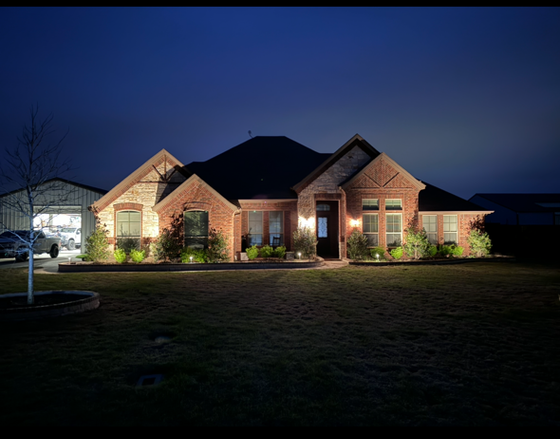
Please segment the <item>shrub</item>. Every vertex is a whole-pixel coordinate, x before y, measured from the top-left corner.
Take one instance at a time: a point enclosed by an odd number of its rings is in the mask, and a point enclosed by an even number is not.
[[[257,258],[259,253],[259,250],[256,245],[251,246],[253,247],[248,247],[246,250],[247,256],[249,260],[253,260]]]
[[[404,252],[403,247],[398,247],[390,251],[390,255],[395,259],[397,259],[397,260],[402,258]]]
[[[164,229],[158,237],[155,242],[150,244],[150,251],[153,257],[156,262],[161,261],[170,261],[179,257],[181,252],[181,245],[168,229]]]
[[[285,246],[280,246],[275,249],[274,254],[277,257],[281,259],[285,258],[286,248]]]
[[[453,253],[453,251],[452,246],[448,245],[441,245],[439,248],[439,254],[444,257],[447,257]]]
[[[418,259],[424,257],[428,254],[428,250],[430,245],[428,241],[427,235],[424,229],[417,231],[412,227],[409,227],[406,232],[404,248],[405,253],[414,259]]]
[[[430,245],[428,249],[428,256],[431,257],[435,257],[438,252],[437,246],[435,245]]]
[[[450,245],[444,245],[440,246],[439,252],[441,256],[449,257],[450,255],[455,256],[460,256],[464,253],[464,248],[460,246],[457,246],[454,244]]]
[[[134,249],[135,250],[139,250],[140,248],[140,239],[138,238],[124,237],[120,238],[117,238],[117,247],[120,249],[124,250],[125,253],[128,254]]]
[[[358,229],[354,229],[347,242],[348,255],[350,259],[355,260],[362,260],[366,258],[368,254],[368,240]]]
[[[85,249],[87,260],[95,262],[104,261],[108,259],[110,255],[108,237],[107,239],[108,230],[106,230],[106,225],[98,225],[92,233],[86,240]]]
[[[379,260],[382,261],[387,259],[385,255],[385,249],[381,247],[374,247],[376,248],[371,248],[370,251],[371,256],[374,260],[378,260],[378,259],[376,255],[379,255]]]
[[[462,256],[463,252],[464,252],[464,248],[460,246],[452,246],[452,253],[453,255],[458,257]]]
[[[137,263],[141,263],[144,260],[145,256],[145,250],[143,250],[139,251],[135,249],[132,249],[130,253],[130,256],[133,262]]]
[[[229,260],[229,252],[226,238],[221,230],[212,229],[209,231],[208,244],[208,249],[206,250],[208,262],[214,263],[220,261],[225,261]]]
[[[260,250],[261,257],[265,258],[269,258],[273,256],[274,256],[274,249],[270,246],[268,245],[264,245]]]
[[[118,249],[114,251],[114,255],[115,259],[118,263],[123,263],[126,261],[127,257],[126,253],[123,248],[118,248]]]
[[[476,257],[483,257],[487,256],[490,252],[492,246],[491,241],[487,233],[482,231],[473,229],[471,230],[467,239],[470,249],[471,253]]]
[[[208,262],[208,257],[206,249],[195,249],[190,247],[186,247],[181,250],[180,256],[182,263],[190,263],[192,258],[192,262],[204,263]]]
[[[316,253],[317,239],[315,235],[314,230],[308,227],[299,227],[293,232],[294,250],[295,254],[301,253],[302,257],[308,259],[314,259]]]

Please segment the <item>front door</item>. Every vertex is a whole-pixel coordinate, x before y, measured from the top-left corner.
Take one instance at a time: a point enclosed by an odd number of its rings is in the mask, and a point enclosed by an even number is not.
[[[317,246],[317,255],[325,258],[339,258],[338,233],[338,201],[317,201],[316,210],[316,230],[318,243]]]

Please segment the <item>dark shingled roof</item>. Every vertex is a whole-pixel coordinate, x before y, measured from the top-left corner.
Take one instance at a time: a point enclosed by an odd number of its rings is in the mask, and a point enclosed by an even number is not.
[[[560,194],[554,193],[529,194],[527,193],[500,193],[482,194],[478,193],[474,196],[479,196],[513,211],[516,212],[531,212],[533,213],[558,211],[560,202]],[[551,206],[547,206],[546,204],[554,204]],[[544,207],[538,204],[545,204]]]
[[[245,199],[297,199],[297,194],[290,188],[303,179],[332,154],[319,153],[284,136],[256,136],[204,162],[193,162],[187,165],[187,169],[196,174],[228,200]]]
[[[442,211],[490,211],[475,204],[443,190],[423,181],[421,182],[426,185],[426,189],[419,191],[419,212]]]

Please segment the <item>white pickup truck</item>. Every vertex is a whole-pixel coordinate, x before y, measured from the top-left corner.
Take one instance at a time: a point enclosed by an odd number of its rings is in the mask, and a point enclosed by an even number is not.
[[[17,231],[6,231],[0,235],[0,257],[15,257],[16,261],[22,262],[28,259],[28,251],[25,247],[24,243],[21,238],[26,241],[28,240],[30,234],[29,230],[19,230]],[[43,231],[36,231],[38,234],[34,247],[34,254],[49,253],[52,259],[58,257],[61,245],[61,239],[58,237],[47,237]]]

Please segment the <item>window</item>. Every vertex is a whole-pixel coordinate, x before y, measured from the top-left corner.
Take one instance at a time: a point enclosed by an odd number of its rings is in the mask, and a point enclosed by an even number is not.
[[[388,210],[402,210],[402,204],[401,199],[386,199],[385,202],[385,209]]]
[[[326,204],[317,204],[316,209],[318,211],[330,211],[330,205]]]
[[[135,211],[118,211],[116,214],[116,220],[117,226],[116,230],[117,246],[127,250],[134,247],[139,248],[141,235],[141,212]]]
[[[457,226],[457,215],[444,215],[443,218],[444,243],[445,245],[453,244],[457,244],[458,241],[457,236],[458,227]]]
[[[198,249],[207,248],[208,244],[208,211],[189,211],[184,213],[184,234],[185,246]]]
[[[249,238],[248,245],[251,246],[255,245],[262,246],[263,244],[263,211],[249,211]]]
[[[269,213],[269,240],[271,246],[279,246],[283,245],[283,211],[273,211]]]
[[[434,245],[438,245],[437,228],[437,215],[423,215],[422,218],[423,223],[423,227],[426,232],[429,243]]]
[[[379,200],[377,199],[363,199],[362,202],[362,209],[365,210],[379,210]]]
[[[378,214],[363,214],[363,232],[364,236],[368,239],[368,247],[376,247],[379,245],[378,224]]]
[[[401,214],[386,214],[386,227],[387,247],[396,247],[401,245],[402,239],[402,229]]]

